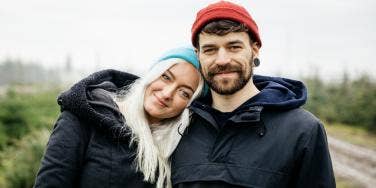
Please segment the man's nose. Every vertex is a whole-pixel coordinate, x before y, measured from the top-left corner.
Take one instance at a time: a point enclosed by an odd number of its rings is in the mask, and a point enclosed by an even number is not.
[[[224,48],[220,48],[218,51],[218,54],[216,59],[216,63],[220,65],[224,65],[230,63],[231,59],[229,54],[228,53]]]

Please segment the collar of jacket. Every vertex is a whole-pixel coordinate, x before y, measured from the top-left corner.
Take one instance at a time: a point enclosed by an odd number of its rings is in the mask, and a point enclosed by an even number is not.
[[[263,109],[263,106],[256,106],[246,105],[246,104],[241,106],[234,110],[234,115],[226,121],[230,121],[235,124],[244,125],[250,125],[250,123],[259,122],[261,121],[261,113]],[[216,125],[216,123],[209,111],[212,107],[208,105],[196,100],[189,107],[189,109],[209,122],[214,125]]]
[[[239,107],[234,111],[234,115],[226,121],[230,121],[232,125],[243,126],[257,126],[256,134],[261,137],[263,137],[266,133],[266,127],[263,121],[262,120],[261,115],[264,108],[263,106],[255,106],[244,104],[243,105]],[[215,127],[218,132],[220,129],[215,120],[212,116],[209,111],[212,107],[208,105],[196,100],[191,104],[188,108],[193,111],[193,113],[199,116],[210,123],[213,127]]]

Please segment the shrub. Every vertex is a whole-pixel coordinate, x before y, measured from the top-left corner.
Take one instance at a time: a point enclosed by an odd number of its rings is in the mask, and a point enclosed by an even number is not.
[[[0,178],[0,187],[25,188],[33,187],[35,176],[39,168],[41,158],[42,158],[46,144],[50,135],[50,131],[46,129],[39,130],[35,130],[31,132],[18,141],[12,146],[7,148],[2,152],[0,154]]]

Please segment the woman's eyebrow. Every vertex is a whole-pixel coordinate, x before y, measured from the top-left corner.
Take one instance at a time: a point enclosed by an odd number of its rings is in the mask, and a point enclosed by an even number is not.
[[[169,70],[165,71],[172,76],[171,77],[175,80],[176,78],[176,76]],[[184,84],[182,86],[187,88],[191,90],[193,93],[194,91],[194,90],[191,86]]]
[[[172,78],[175,79],[175,75],[169,70],[165,71],[170,75],[171,75]]]

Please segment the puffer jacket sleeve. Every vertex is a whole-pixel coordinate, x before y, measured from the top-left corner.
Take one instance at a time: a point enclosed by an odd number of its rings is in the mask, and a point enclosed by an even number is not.
[[[313,188],[313,187],[318,188],[336,188],[335,179],[331,159],[329,152],[326,134],[323,126],[321,123],[317,123],[311,131],[310,137],[305,145],[300,163],[299,168],[296,174],[297,178],[295,183],[296,187]]]
[[[43,159],[42,159],[40,168],[36,178],[34,187],[76,187],[78,178],[80,175],[81,166],[85,153],[87,139],[85,139],[87,135],[87,130],[82,127],[83,126],[75,115],[67,111],[63,111],[57,121],[48,142],[47,147]]]

